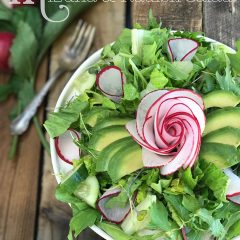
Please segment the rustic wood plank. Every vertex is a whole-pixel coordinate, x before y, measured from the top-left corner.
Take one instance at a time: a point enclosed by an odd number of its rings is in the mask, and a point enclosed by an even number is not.
[[[240,39],[240,1],[234,0],[229,2],[225,1],[219,2],[221,1],[215,2],[207,2],[203,3],[203,23],[204,31],[208,37],[212,38],[233,47],[235,44],[236,39]]]
[[[177,30],[181,30],[202,31],[202,1],[175,0],[173,1],[156,1],[151,2],[147,0],[143,1],[134,1],[132,8],[133,23],[137,22],[141,24],[146,25],[149,11],[151,8],[153,11],[153,15],[157,17],[158,19],[162,21],[163,25],[171,28]]]
[[[1,148],[0,163],[0,174],[1,178],[0,185],[1,192],[0,203],[0,239],[3,240],[16,239],[20,240],[33,239],[34,235],[36,211],[37,207],[38,176],[39,172],[40,151],[41,147],[39,139],[33,126],[30,127],[26,134],[25,134],[20,138],[20,142],[18,154],[14,160],[8,160],[8,152],[10,144],[10,136],[8,115],[14,104],[14,99],[10,98],[7,102],[0,104],[1,128],[1,133],[0,144]],[[46,77],[47,61],[45,60],[39,70],[37,82],[38,88],[42,85]],[[0,82],[2,83],[6,80],[6,76],[0,78]],[[43,111],[39,112],[40,119],[42,116]]]
[[[57,184],[53,174],[50,157],[45,152],[44,159],[44,165],[42,181],[42,190],[37,238],[39,240],[65,240],[67,235],[70,216],[70,210],[68,205],[57,201],[54,196],[55,189]],[[96,26],[96,34],[92,52],[108,43],[112,42],[117,37],[124,25],[124,4],[119,1],[115,3],[107,3],[101,2],[90,9],[83,15],[80,16],[88,22]],[[55,44],[52,50],[51,56],[50,73],[53,73],[57,66],[57,61],[59,54],[63,47],[67,38],[74,31],[74,23],[62,36]],[[47,111],[52,111],[56,103],[57,99],[70,75],[67,74],[61,78],[49,95]],[[79,238],[84,240],[93,239],[97,240],[102,239],[90,230],[85,230]]]

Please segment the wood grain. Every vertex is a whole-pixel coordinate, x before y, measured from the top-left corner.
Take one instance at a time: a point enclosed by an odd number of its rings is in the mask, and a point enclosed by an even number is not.
[[[0,240],[9,240],[13,239],[22,240],[33,239],[34,235],[35,221],[37,205],[38,180],[39,170],[40,152],[41,146],[38,137],[34,128],[32,125],[27,132],[20,139],[19,149],[17,157],[13,160],[8,160],[8,152],[10,145],[10,136],[8,115],[15,102],[13,98],[11,98],[6,102],[0,104],[1,128],[0,149],[0,174],[1,178],[0,185],[1,194],[0,201]],[[38,88],[42,85],[46,78],[47,61],[45,60],[39,70],[37,82]],[[3,83],[7,77],[0,77],[0,82]],[[42,111],[40,111],[39,117],[42,118]]]
[[[42,181],[42,189],[39,220],[37,238],[39,240],[65,240],[68,232],[68,227],[71,214],[68,205],[57,201],[54,196],[55,189],[57,184],[52,170],[51,159],[45,152],[44,157],[44,165]],[[113,3],[105,3],[101,2],[96,5],[87,11],[86,14],[79,16],[96,27],[96,34],[92,50],[93,51],[100,48],[106,44],[112,42],[118,35],[121,31],[124,25],[124,3],[119,2]],[[65,44],[67,39],[73,32],[75,24],[74,23],[56,43],[53,48],[51,54],[50,73],[53,73],[57,66],[57,60],[62,49]],[[56,85],[49,95],[47,111],[52,111],[61,92],[65,84],[71,75],[67,74],[60,79],[59,79]],[[102,239],[90,230],[85,230],[79,238],[85,240],[92,239],[98,240]]]
[[[151,8],[154,13],[152,14],[162,21],[163,25],[171,28],[177,30],[181,30],[202,31],[202,2],[200,1],[177,0],[171,1],[172,0],[166,1],[152,1],[144,0],[139,2],[135,1],[132,7],[132,16],[133,24],[137,22],[141,24],[146,25],[148,17],[148,13]]]
[[[236,39],[240,39],[240,1],[233,0],[229,2],[205,2],[203,5],[203,13],[204,11],[203,18],[203,25],[204,31],[208,37],[218,40],[228,45],[234,47]]]

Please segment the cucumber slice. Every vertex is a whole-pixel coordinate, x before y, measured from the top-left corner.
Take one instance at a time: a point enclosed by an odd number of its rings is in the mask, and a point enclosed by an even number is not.
[[[99,183],[96,177],[97,176],[88,176],[85,181],[81,182],[75,191],[74,190],[74,195],[76,196],[87,203],[90,206],[95,208],[96,202],[98,198],[99,192]]]
[[[109,162],[112,157],[119,149],[123,147],[125,148],[129,146],[129,144],[133,143],[134,145],[134,142],[131,137],[126,137],[115,141],[103,149],[98,158],[96,162],[96,171],[98,172],[102,172],[107,171]]]
[[[88,174],[88,172],[84,164],[81,164],[69,172],[66,177],[65,177],[61,183],[61,186],[66,189],[67,192],[69,192],[73,193],[79,185],[82,182],[87,178]]]

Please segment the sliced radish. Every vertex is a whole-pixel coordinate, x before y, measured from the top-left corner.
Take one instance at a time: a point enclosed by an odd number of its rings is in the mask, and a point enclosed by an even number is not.
[[[96,83],[98,87],[102,92],[105,96],[109,97],[110,99],[118,103],[123,96],[124,95],[123,90],[123,86],[126,80],[120,68],[119,68],[115,66],[108,66],[104,68],[97,74],[96,79]]]
[[[173,158],[173,156],[169,156],[159,155],[152,152],[143,147],[142,149],[142,153],[143,163],[145,167],[150,168],[157,168],[165,165],[169,163]]]
[[[192,167],[199,153],[201,141],[201,136],[205,126],[206,119],[203,111],[204,107],[203,100],[201,96],[189,90],[182,89],[172,90],[173,91],[160,90],[152,92],[145,96],[138,107],[136,120],[131,121],[126,124],[126,127],[133,139],[139,143],[142,147],[143,163],[145,167],[156,167],[161,168],[161,175],[168,175],[173,173],[183,166],[184,170],[188,167]]]
[[[64,134],[60,136],[55,138],[54,140],[56,151],[59,157],[64,161],[69,164],[72,164],[73,159],[74,160],[78,160],[80,157],[80,150],[73,141],[73,138],[75,138],[78,140],[80,140],[81,134],[78,132],[72,129],[68,129]]]
[[[138,131],[140,136],[143,137],[142,134],[142,128],[145,121],[145,120],[151,116],[150,111],[149,113],[150,107],[154,108],[153,111],[154,113],[158,106],[157,104],[157,100],[164,94],[168,92],[167,90],[163,90],[161,91],[154,91],[149,93],[143,97],[138,107],[136,120],[137,122],[137,129]]]
[[[189,61],[193,58],[197,51],[199,46],[198,42],[195,41],[191,39],[183,38],[177,38],[173,39],[169,39],[168,42],[168,52],[170,56],[172,61],[185,61],[183,60]]]
[[[229,178],[230,182],[227,191],[227,198],[231,201],[237,204],[240,204],[240,177],[239,177],[235,174],[233,172],[231,168],[227,168],[229,169],[225,169],[224,172]]]
[[[109,221],[114,223],[119,224],[126,218],[130,211],[131,208],[129,203],[128,202],[124,208],[117,207],[113,208],[107,208],[105,205],[110,198],[118,196],[121,192],[121,189],[119,188],[111,188],[104,193],[98,201],[97,203],[97,207],[98,209],[101,213],[104,218]],[[135,201],[135,195],[133,198],[134,198]]]

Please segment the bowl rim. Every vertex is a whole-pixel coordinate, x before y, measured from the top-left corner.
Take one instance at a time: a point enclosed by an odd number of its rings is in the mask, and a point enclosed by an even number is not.
[[[58,99],[53,112],[57,112],[60,106],[63,104],[68,92],[69,92],[74,82],[80,74],[87,70],[90,66],[97,62],[100,59],[103,48],[100,49],[96,51],[90,56],[77,68],[64,87]],[[60,166],[59,166],[57,154],[55,150],[54,141],[51,137],[50,139],[50,144],[51,160],[53,168],[54,174],[58,184],[60,183],[61,179],[59,175],[60,170]],[[95,225],[94,225],[90,227],[94,232],[103,238],[107,240],[113,240],[113,238],[112,238],[100,228]],[[229,51],[230,52],[235,53],[236,51],[232,48],[220,42],[210,38],[206,37],[204,37],[207,42],[214,43],[218,45],[222,45],[226,47]],[[176,31],[171,31],[174,32]]]

